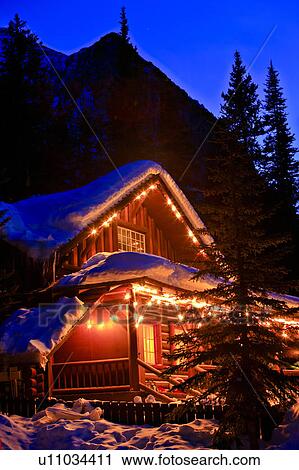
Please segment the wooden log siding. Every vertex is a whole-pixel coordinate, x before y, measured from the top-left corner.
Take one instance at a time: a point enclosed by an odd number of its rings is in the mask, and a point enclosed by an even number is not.
[[[117,229],[117,225],[139,232],[144,233],[146,238],[146,252],[152,254],[165,257],[175,262],[176,256],[175,250],[167,236],[162,229],[157,226],[154,219],[150,215],[147,209],[141,202],[133,200],[120,210],[118,214],[118,218],[108,227],[102,227],[95,236],[90,236],[89,232],[79,240],[77,244],[70,249],[67,256],[68,260],[65,264],[65,267],[70,266],[80,266],[89,258],[97,252],[103,252],[101,251],[112,252],[118,250]]]

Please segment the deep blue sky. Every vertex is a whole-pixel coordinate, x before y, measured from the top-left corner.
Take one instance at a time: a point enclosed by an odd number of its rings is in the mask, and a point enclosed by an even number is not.
[[[248,1],[200,0],[80,0],[0,0],[0,24],[5,27],[16,11],[27,21],[29,26],[47,46],[68,53],[79,49],[93,42],[105,33],[118,30],[119,13],[121,5],[126,4],[132,40],[144,57],[151,60],[191,95],[216,114],[218,113],[221,91],[227,88],[228,78],[234,50],[238,48],[247,66],[259,54],[251,70],[252,76],[262,89],[267,65],[272,58],[275,67],[279,70],[288,104],[290,125],[299,140],[299,63],[298,58],[299,36],[299,0],[252,0]],[[273,27],[277,27],[263,50],[259,50]]]

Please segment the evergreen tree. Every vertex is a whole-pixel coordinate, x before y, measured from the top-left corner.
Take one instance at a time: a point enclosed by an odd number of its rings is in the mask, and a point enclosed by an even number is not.
[[[280,85],[279,74],[274,68],[272,62],[268,68],[268,74],[266,80],[264,107],[264,123],[266,134],[264,141],[263,151],[264,161],[264,174],[269,184],[278,192],[286,207],[292,207],[295,209],[298,198],[298,163],[294,157],[297,151],[293,144],[295,140],[294,134],[290,131],[287,120],[286,100],[283,95],[283,91]]]
[[[4,156],[2,164],[4,168],[2,180],[6,182],[1,186],[1,197],[17,199],[39,191],[39,175],[43,152],[47,145],[46,139],[50,110],[50,100],[48,93],[47,81],[41,66],[41,51],[39,47],[37,38],[26,26],[26,22],[16,15],[9,23],[7,36],[3,41],[2,60],[0,64],[0,96],[2,107],[2,112],[0,118],[0,125],[2,152]]]
[[[186,329],[172,340],[177,346],[168,358],[176,363],[167,370],[167,375],[183,370],[193,370],[194,374],[183,383],[180,388],[198,387],[204,399],[212,393],[225,401],[226,410],[215,439],[215,445],[222,448],[237,445],[242,435],[248,437],[251,448],[258,448],[258,417],[268,412],[273,402],[282,405],[295,396],[295,389],[280,372],[286,353],[286,334],[284,322],[274,320],[290,313],[288,305],[267,293],[275,290],[280,293],[285,287],[282,280],[285,273],[279,261],[283,245],[281,240],[266,237],[262,226],[266,216],[263,205],[263,186],[248,158],[247,151],[227,129],[223,121],[217,127],[215,135],[218,151],[210,161],[205,199],[198,212],[209,219],[209,232],[213,234],[215,242],[202,247],[205,255],[198,262],[199,272],[195,279],[218,279],[208,288],[196,294],[209,305],[188,311],[185,319]],[[212,373],[203,373],[195,371],[198,366],[211,363],[217,367]],[[204,229],[200,232],[206,234],[208,230]]]
[[[225,119],[227,128],[234,133],[239,143],[243,144],[249,156],[253,162],[258,162],[260,157],[260,147],[257,139],[262,133],[262,128],[260,120],[260,108],[261,104],[257,92],[257,85],[253,82],[250,74],[246,72],[246,68],[243,63],[239,52],[237,50],[234,55],[234,62],[230,76],[229,87],[227,93],[222,93],[223,103],[221,106],[221,117]]]
[[[128,43],[129,41],[129,31],[128,22],[126,14],[126,9],[124,6],[121,8],[120,19],[120,23],[121,27],[120,31],[120,35],[124,41]]]
[[[294,145],[295,138],[288,125],[287,118],[286,101],[283,95],[283,91],[280,85],[279,74],[274,68],[271,61],[266,80],[264,107],[264,124],[266,133],[263,146],[263,162],[262,171],[270,188],[272,189],[272,199],[271,204],[278,207],[275,215],[276,223],[276,231],[289,233],[292,239],[293,245],[297,247],[296,252],[297,256],[292,255],[291,265],[295,263],[298,257],[299,235],[298,223],[296,209],[298,198],[298,173],[299,165],[295,158],[297,150]],[[293,269],[293,275],[295,274],[293,265]]]

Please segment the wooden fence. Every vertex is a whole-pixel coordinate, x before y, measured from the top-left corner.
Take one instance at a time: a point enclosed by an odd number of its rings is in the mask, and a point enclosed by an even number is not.
[[[0,412],[4,414],[11,415],[17,415],[25,417],[31,417],[36,413],[37,405],[37,401],[30,399],[31,400],[22,399],[4,398],[0,397]]]
[[[178,403],[143,403],[104,401],[93,400],[91,404],[95,407],[100,407],[103,411],[103,419],[119,424],[132,425],[145,425],[158,426],[167,422],[180,424],[184,424],[192,421],[195,419],[215,419],[221,421],[223,415],[224,407],[219,405],[207,404],[208,405],[196,404],[193,409],[183,410]],[[32,417],[35,413],[55,404],[59,401],[55,399],[37,400],[16,400],[0,398],[0,412],[8,415],[17,414],[26,417]],[[274,426],[272,419],[267,414],[260,420],[260,434],[264,440],[270,440]],[[276,424],[280,424],[283,414],[274,407],[270,410]],[[64,403],[68,408],[72,407],[73,401],[67,401],[59,400],[60,403]]]
[[[120,424],[137,425],[144,425],[144,424],[156,426],[166,422],[186,423],[192,421],[197,418],[214,419],[221,419],[223,412],[223,406],[214,405],[195,405],[193,410],[180,411],[180,405],[175,403],[141,403],[91,400],[94,407],[100,407],[103,411],[103,418],[109,421]],[[0,398],[0,412],[9,415],[16,414],[26,417],[30,417],[38,411],[42,410],[57,403],[57,399],[33,400],[28,400]],[[59,400],[60,403],[64,403],[68,408],[72,407],[74,401],[67,401]]]

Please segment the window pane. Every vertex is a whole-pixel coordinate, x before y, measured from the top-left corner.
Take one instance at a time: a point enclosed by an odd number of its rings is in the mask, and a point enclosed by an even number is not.
[[[155,364],[155,344],[154,331],[154,327],[153,325],[149,325],[143,324],[143,333],[144,357],[144,361],[150,364]]]
[[[123,251],[145,252],[145,235],[142,233],[130,230],[123,227],[118,227],[118,250]]]

